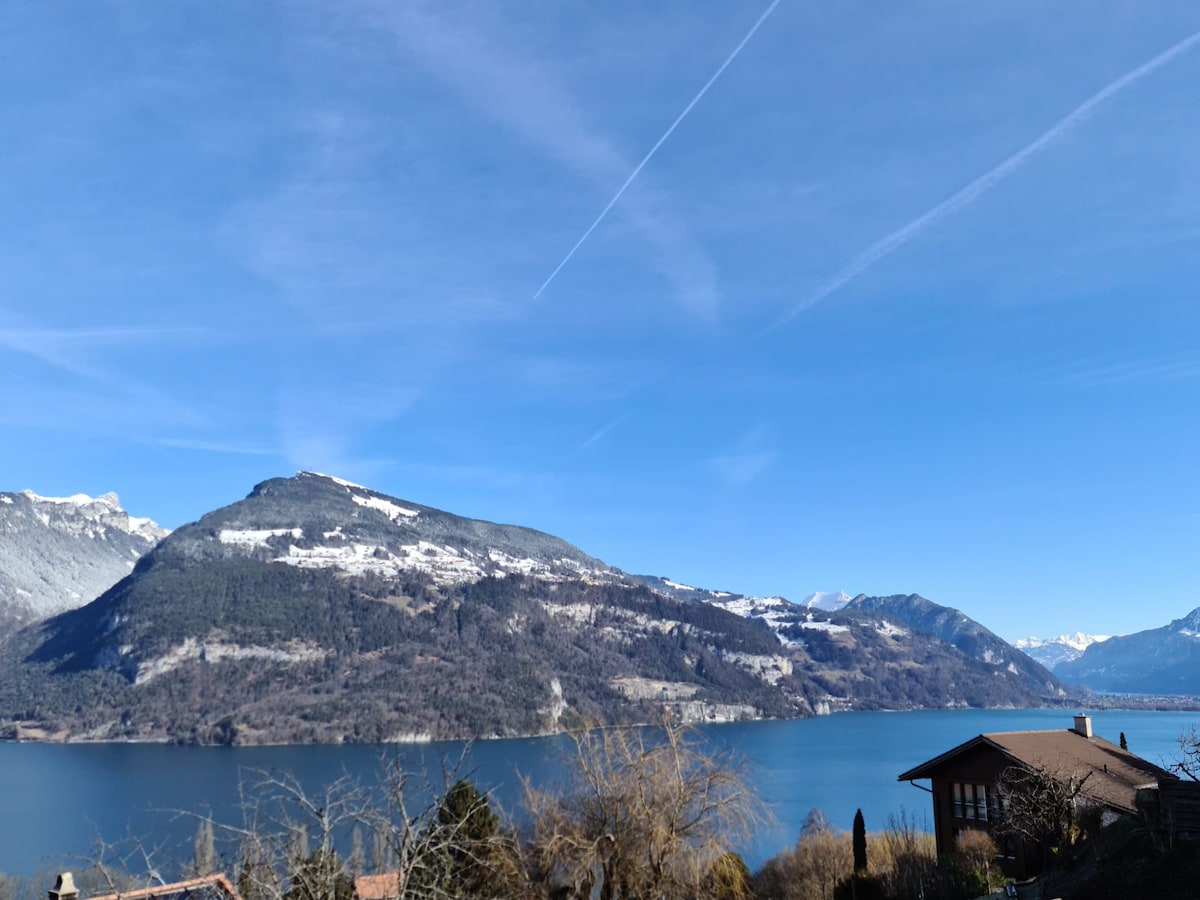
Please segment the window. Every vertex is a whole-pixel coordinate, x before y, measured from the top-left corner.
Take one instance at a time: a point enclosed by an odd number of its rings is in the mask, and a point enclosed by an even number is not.
[[[978,784],[968,784],[954,782],[952,786],[952,814],[954,818],[987,822],[989,818],[989,792],[986,785]]]

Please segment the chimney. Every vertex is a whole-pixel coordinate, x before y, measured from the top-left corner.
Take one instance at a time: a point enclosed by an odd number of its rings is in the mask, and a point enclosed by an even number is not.
[[[1093,737],[1091,716],[1081,714],[1074,716],[1074,732],[1084,737],[1089,739]]]
[[[58,877],[54,888],[48,891],[48,900],[77,900],[78,896],[78,891],[73,880],[73,876],[71,872],[62,872]]]

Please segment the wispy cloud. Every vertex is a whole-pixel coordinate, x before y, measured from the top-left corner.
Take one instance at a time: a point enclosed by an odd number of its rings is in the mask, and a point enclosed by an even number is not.
[[[1053,369],[1044,375],[1044,383],[1083,388],[1100,387],[1137,382],[1160,383],[1200,378],[1200,361],[1193,359],[1143,360],[1109,362],[1094,360],[1077,363],[1069,367]]]
[[[414,4],[374,5],[374,21],[387,28],[414,58],[484,113],[519,136],[526,143],[578,175],[603,186],[624,178],[624,182],[609,204],[537,292],[539,296],[624,193],[657,150],[750,38],[749,34],[640,163],[635,168],[608,138],[587,123],[576,102],[561,89],[553,67],[518,54],[504,45],[502,23],[493,21],[489,32],[481,28],[480,6],[472,6],[469,14],[454,19],[446,7]],[[675,298],[700,316],[711,317],[719,304],[715,267],[683,222],[668,212],[666,200],[645,187],[627,201],[627,217],[656,251],[662,269],[675,288]]]
[[[732,487],[742,486],[752,481],[765,472],[773,465],[777,457],[777,452],[768,446],[766,429],[760,426],[747,433],[729,453],[709,457],[706,462],[709,469],[725,484]]]
[[[113,326],[85,328],[0,327],[0,346],[35,358],[46,364],[78,376],[95,381],[113,381],[117,378],[94,360],[98,350],[114,345],[160,340],[164,338],[196,333],[193,328],[133,327]]]
[[[171,448],[232,455],[259,456],[279,456],[280,452],[276,449],[262,445],[232,442],[202,440],[183,438],[159,438],[154,441],[155,445]]]
[[[802,312],[836,292],[880,261],[912,240],[938,221],[963,209],[978,199],[1020,168],[1033,156],[1082,123],[1102,104],[1118,93],[1188,52],[1200,42],[1200,32],[1196,32],[1144,63],[1111,82],[1056,122],[1035,139],[917,218],[871,245],[826,283],[793,306],[774,327],[778,327],[790,321]]]

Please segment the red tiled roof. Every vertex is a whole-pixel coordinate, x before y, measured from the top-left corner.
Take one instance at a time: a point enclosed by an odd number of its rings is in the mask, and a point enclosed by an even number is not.
[[[361,900],[386,900],[399,896],[399,872],[392,872],[375,875],[356,876],[354,883],[356,896]]]
[[[92,898],[88,900],[241,900],[237,891],[224,874],[216,874],[200,878],[128,891],[124,891]]]

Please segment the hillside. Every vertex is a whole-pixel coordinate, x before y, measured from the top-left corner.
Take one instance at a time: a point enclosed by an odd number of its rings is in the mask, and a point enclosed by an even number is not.
[[[990,659],[857,600],[835,611],[708,591],[655,578],[629,576],[553,536],[522,527],[478,521],[384,495],[330,476],[303,473],[258,484],[248,497],[176,530],[140,561],[133,572],[89,605],[24,629],[0,647],[0,719],[14,735],[104,739],[131,737],[205,742],[352,741],[535,734],[586,719],[614,722],[656,719],[664,705],[687,721],[801,716],[841,709],[1033,705],[1063,697],[1061,685],[1011,648]]]

